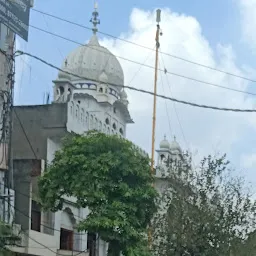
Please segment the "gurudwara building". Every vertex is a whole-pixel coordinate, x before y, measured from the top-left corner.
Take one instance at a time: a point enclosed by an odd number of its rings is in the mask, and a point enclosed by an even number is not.
[[[22,240],[19,246],[13,247],[12,250],[23,255],[31,255],[54,256],[58,255],[105,256],[107,251],[107,244],[94,234],[78,232],[75,228],[76,224],[88,215],[88,209],[78,208],[75,205],[76,198],[66,198],[63,210],[55,213],[42,211],[36,200],[38,190],[37,181],[47,163],[51,163],[54,157],[54,153],[61,148],[61,139],[69,133],[82,134],[90,130],[97,130],[109,134],[115,134],[121,137],[126,137],[127,125],[133,123],[128,108],[129,103],[126,92],[120,87],[114,85],[124,85],[124,73],[118,60],[109,50],[99,44],[97,33],[97,25],[99,24],[97,7],[95,8],[92,19],[93,33],[87,45],[81,46],[70,53],[64,60],[60,71],[54,82],[54,96],[52,104],[27,106],[18,106],[14,107],[13,124],[14,129],[12,138],[13,152],[13,175],[15,195],[14,219],[18,230],[22,236]],[[161,159],[174,151],[165,139],[160,145],[159,156],[159,164],[162,164]],[[175,150],[181,150],[175,141]]]

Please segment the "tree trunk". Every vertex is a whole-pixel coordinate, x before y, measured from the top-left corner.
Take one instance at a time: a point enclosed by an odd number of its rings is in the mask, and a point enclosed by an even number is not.
[[[117,240],[113,240],[109,242],[108,249],[108,256],[120,256],[121,251],[120,249],[119,242],[115,241]]]

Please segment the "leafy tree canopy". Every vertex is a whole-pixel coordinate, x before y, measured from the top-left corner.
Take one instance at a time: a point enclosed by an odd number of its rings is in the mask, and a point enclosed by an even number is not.
[[[150,159],[142,155],[136,147],[130,142],[115,136],[110,136],[96,132],[90,132],[85,136],[75,135],[64,140],[62,149],[56,153],[53,162],[42,177],[39,183],[40,196],[44,209],[55,211],[62,209],[63,205],[63,196],[72,196],[77,198],[77,207],[88,207],[90,211],[88,217],[79,223],[79,230],[81,230],[98,233],[103,240],[109,242],[109,255],[117,255],[121,251],[128,256],[128,252],[134,252],[143,239],[145,231],[156,209],[155,199],[157,195],[156,191],[152,186],[153,178],[150,172]]]
[[[12,226],[5,223],[1,220],[0,221],[0,256],[4,255],[5,256],[10,256],[14,254],[9,250],[8,246],[9,247],[10,246],[16,245],[16,243],[20,241],[20,237],[17,236],[13,234]]]
[[[244,255],[256,255],[256,252],[251,245],[255,240],[255,235],[251,236],[256,229],[255,223],[256,217],[256,204],[251,195],[244,185],[242,179],[234,177],[229,164],[225,156],[221,157],[206,156],[197,168],[192,168],[191,158],[187,154],[182,161],[171,161],[167,163],[169,167],[165,175],[165,190],[159,202],[162,208],[154,218],[154,249],[155,255],[160,256],[172,255],[176,256],[191,255],[210,256],[243,255],[245,254],[236,254],[240,248],[246,248],[250,253]]]

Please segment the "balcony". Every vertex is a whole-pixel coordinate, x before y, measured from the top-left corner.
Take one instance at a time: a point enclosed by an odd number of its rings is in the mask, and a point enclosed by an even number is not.
[[[89,256],[89,252],[85,251],[85,252],[72,251],[62,250],[58,250],[57,253],[57,255],[69,256],[73,256],[79,254],[79,256]]]

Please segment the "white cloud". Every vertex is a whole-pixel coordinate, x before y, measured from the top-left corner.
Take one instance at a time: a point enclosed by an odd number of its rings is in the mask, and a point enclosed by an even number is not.
[[[256,0],[238,0],[238,2],[240,10],[241,18],[241,22],[243,37],[243,38],[247,44],[248,43],[253,50],[256,51],[256,38],[255,34],[256,20]]]
[[[167,104],[172,130],[172,135],[176,134],[183,147],[198,150],[199,155],[217,151],[229,152],[234,144],[240,141],[246,127],[254,125],[252,121],[255,117],[251,114],[224,112],[203,109],[175,104],[184,133],[189,145],[185,144],[172,102],[158,99],[157,104],[157,128],[156,147],[166,133],[170,139],[170,132],[166,109]],[[237,66],[235,62],[235,54],[231,45],[218,45],[215,50],[211,48],[208,41],[204,36],[200,25],[195,18],[182,14],[174,13],[165,8],[162,12],[162,19],[161,26],[163,33],[161,39],[161,51],[192,60],[233,73],[240,75],[247,76],[246,71]],[[253,100],[241,93],[234,92],[184,79],[173,75],[168,75],[168,81],[166,75],[159,73],[158,92],[175,98],[193,102],[221,107],[242,108],[253,108]],[[152,119],[152,96],[134,92],[128,90],[131,114],[135,121],[135,125],[130,125],[128,129],[128,137],[150,152]],[[163,61],[168,71],[236,89],[246,90],[248,83],[240,79],[184,62],[166,55],[160,54],[160,68],[163,68]],[[134,9],[130,17],[130,31],[121,35],[124,39],[153,48],[155,43],[155,12]],[[118,56],[122,56],[143,63],[149,54],[148,50],[120,41],[103,39],[101,43]],[[154,70],[142,66],[140,70],[130,86],[153,91]],[[141,66],[120,59],[125,75],[125,83],[127,85]],[[154,67],[154,53],[153,50],[146,64]],[[171,93],[168,83],[169,81],[171,88]],[[162,86],[161,77],[163,81]]]
[[[241,160],[241,166],[243,166],[245,168],[255,168],[256,166],[256,153],[252,153],[254,154],[242,155]]]

